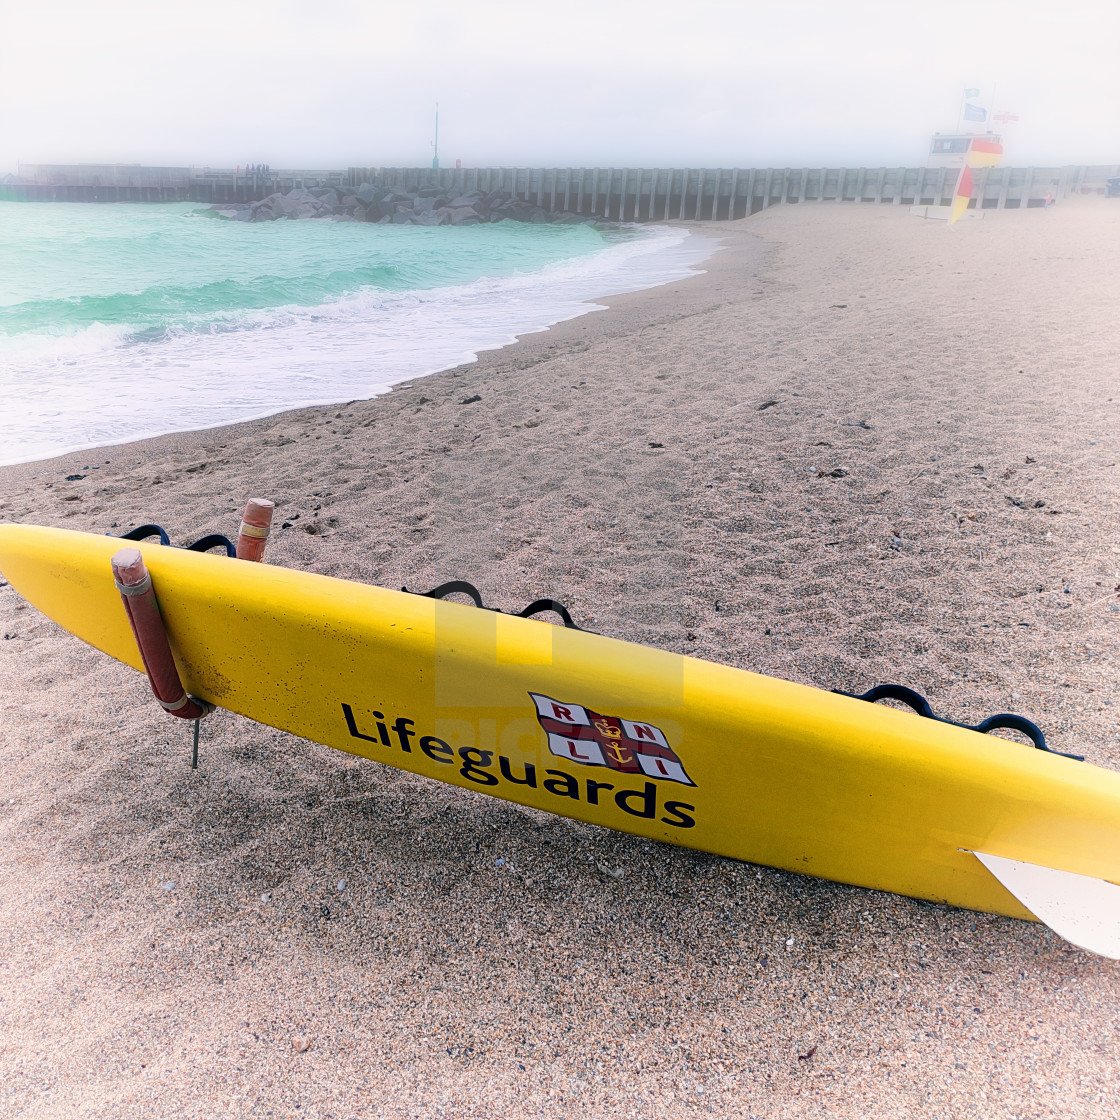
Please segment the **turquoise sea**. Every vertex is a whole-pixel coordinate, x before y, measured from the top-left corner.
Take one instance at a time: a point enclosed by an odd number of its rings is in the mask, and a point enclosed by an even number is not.
[[[596,308],[587,300],[680,279],[711,251],[711,243],[672,228],[502,223],[465,227],[420,227],[308,221],[251,224],[222,221],[195,204],[140,205],[0,202],[0,463],[14,463],[171,431],[210,427],[302,406],[373,396],[402,381],[470,361],[482,350],[497,348],[522,335]]]

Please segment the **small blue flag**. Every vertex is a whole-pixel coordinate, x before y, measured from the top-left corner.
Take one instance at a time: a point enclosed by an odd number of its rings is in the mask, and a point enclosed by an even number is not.
[[[987,110],[979,106],[968,103],[965,103],[963,116],[965,120],[983,122],[987,119]]]

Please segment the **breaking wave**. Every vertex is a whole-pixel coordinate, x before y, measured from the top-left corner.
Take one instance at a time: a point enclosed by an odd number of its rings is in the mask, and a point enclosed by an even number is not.
[[[190,208],[3,204],[41,210],[82,210],[95,223],[105,210],[131,211],[117,219],[147,224],[129,290],[55,290],[31,277],[0,285],[0,387],[7,405],[0,419],[0,463],[14,463],[171,432],[213,427],[300,407],[371,397],[400,382],[475,360],[479,352],[507,345],[519,336],[596,309],[593,299],[686,277],[711,250],[712,242],[666,226],[605,231],[586,225],[533,226],[510,223],[454,229],[297,222],[256,225],[192,221]],[[162,220],[175,224],[180,256],[188,259],[178,272],[165,254],[150,257]],[[231,275],[218,278],[222,260],[197,259],[214,249],[212,232],[235,238],[234,252],[220,240],[217,251]],[[200,245],[183,236],[183,227],[206,232]],[[283,232],[282,253],[275,253],[276,228]],[[284,270],[262,267],[282,257]]]

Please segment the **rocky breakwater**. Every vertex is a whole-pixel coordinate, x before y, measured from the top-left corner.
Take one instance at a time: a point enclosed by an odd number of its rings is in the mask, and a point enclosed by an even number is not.
[[[211,207],[218,216],[230,220],[256,222],[290,219],[309,219],[423,226],[468,225],[511,220],[535,223],[576,223],[587,220],[578,214],[552,213],[503,191],[458,193],[431,186],[410,192],[363,183],[355,192],[342,194],[332,188],[295,189],[285,194],[276,193],[256,202]]]

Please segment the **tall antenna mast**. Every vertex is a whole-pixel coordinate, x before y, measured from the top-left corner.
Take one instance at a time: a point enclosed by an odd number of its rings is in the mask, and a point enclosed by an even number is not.
[[[439,169],[438,144],[439,105],[436,101],[435,112],[435,129],[433,147],[433,154],[432,169]]]

